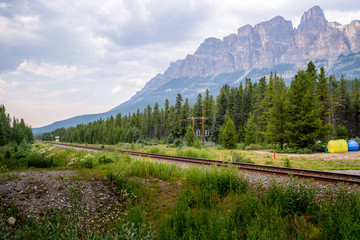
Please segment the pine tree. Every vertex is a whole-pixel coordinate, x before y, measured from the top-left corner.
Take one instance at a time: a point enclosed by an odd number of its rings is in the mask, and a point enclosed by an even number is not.
[[[352,135],[353,137],[358,136],[356,137],[360,136],[360,86],[359,81],[356,77],[352,84],[351,98],[351,102],[352,122],[352,127],[353,131]]]
[[[225,86],[220,90],[220,93],[218,97],[217,96],[216,110],[216,114],[214,124],[212,130],[212,140],[217,143],[219,142],[219,129],[224,123],[224,117],[226,113],[227,109],[227,92],[228,92]]]
[[[235,127],[234,123],[231,118],[229,119],[228,119],[224,128],[223,129],[221,134],[222,136],[221,141],[222,139],[222,144],[225,148],[230,149],[232,149],[236,147],[237,140],[237,136]]]
[[[266,82],[266,78],[264,77],[259,80],[259,82],[258,86],[256,90],[255,115],[255,119],[257,123],[258,127],[258,140],[259,142],[263,142],[265,138],[266,134],[266,130],[269,112],[270,105],[272,104],[273,91],[274,79],[273,75],[271,72],[269,83],[269,87]]]
[[[248,145],[255,143],[256,143],[257,130],[257,126],[255,120],[254,114],[250,113],[247,122],[246,122],[244,127],[245,135],[244,140],[245,138],[245,144]]]
[[[208,90],[207,88],[203,104],[203,116],[207,118],[204,123],[204,128],[210,130],[213,124],[213,120],[215,103],[213,96],[210,95]]]
[[[189,147],[193,146],[195,142],[195,135],[191,125],[188,125],[186,132],[185,137],[184,137],[186,142]]]
[[[280,78],[275,81],[274,90],[274,94],[272,98],[272,105],[269,111],[269,116],[267,128],[267,141],[276,143],[280,143],[281,150],[283,146],[286,141],[286,124],[288,117],[288,104],[289,104],[287,96],[287,88],[283,79]]]
[[[319,138],[326,141],[328,139],[332,129],[332,126],[330,122],[330,103],[329,88],[329,84],[327,79],[325,76],[325,70],[322,66],[320,69],[320,74],[318,75],[318,79],[316,91],[317,100],[317,104],[319,115],[319,117],[322,123],[322,127],[319,136]]]
[[[175,131],[176,136],[179,137],[182,135],[183,131],[183,129],[181,125],[182,123],[181,118],[182,120],[182,101],[183,101],[182,97],[180,93],[178,93],[176,98],[175,109],[176,112]]]
[[[319,137],[322,126],[321,120],[318,115],[314,90],[314,77],[311,64],[310,65],[310,69],[307,71],[300,70],[292,81],[289,91],[289,120],[287,123],[287,135],[289,139],[289,144],[293,147],[298,147],[302,148],[309,147],[314,144]]]
[[[202,117],[203,115],[203,107],[202,96],[200,92],[197,97],[197,100],[195,104],[194,105],[194,112],[193,116],[196,117]]]
[[[236,92],[233,107],[233,111],[232,109],[233,114],[233,118],[235,126],[235,127],[238,131],[241,125],[242,115],[243,111],[242,110],[243,91],[243,87],[241,82],[239,88],[236,89]]]
[[[161,118],[160,114],[159,107],[158,103],[156,101],[154,108],[152,120],[154,132],[154,137],[155,135],[156,139],[160,140],[160,128],[161,130],[160,122]]]
[[[6,114],[5,106],[4,105],[0,105],[0,146],[4,146],[5,145],[9,142],[10,136],[10,119],[9,115]]]

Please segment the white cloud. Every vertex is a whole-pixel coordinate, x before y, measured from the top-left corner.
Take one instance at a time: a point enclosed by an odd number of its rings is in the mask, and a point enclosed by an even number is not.
[[[48,63],[43,62],[39,63],[32,61],[26,60],[22,62],[14,73],[14,74],[23,73],[30,73],[38,76],[47,77],[57,80],[69,80],[80,77],[84,75],[92,73],[94,70],[89,69],[86,67],[82,67],[62,65],[55,65]]]
[[[358,10],[347,12],[346,14],[342,13],[344,12],[331,10],[329,11],[325,11],[324,13],[326,17],[329,21],[334,21],[335,18],[336,20],[336,21],[343,25],[348,24],[353,20],[359,20],[360,18],[360,10]]]
[[[17,16],[13,19],[5,18],[7,17],[0,16],[0,44],[5,44],[10,46],[25,45],[34,44],[37,42],[42,40],[42,38],[37,32],[39,25],[38,17],[34,16]]]
[[[228,0],[174,0],[170,1],[156,0],[76,0],[13,0],[0,2],[0,98],[6,99],[10,106],[18,111],[22,110],[29,115],[29,120],[39,118],[34,126],[40,126],[42,117],[47,124],[52,114],[53,121],[81,114],[81,110],[89,109],[93,113],[104,111],[109,107],[113,107],[128,99],[158,73],[163,73],[172,61],[184,58],[195,51],[201,42],[208,37],[223,37],[236,32],[238,28],[246,24],[254,24],[268,20],[278,15],[293,21],[293,26],[297,26],[303,13],[316,4],[322,7],[328,20],[345,24],[360,15],[360,1],[356,0],[331,1],[323,0],[304,0],[300,1],[280,0],[269,1],[259,0],[248,1]],[[35,105],[34,111],[29,111],[27,101]],[[86,103],[90,105],[98,104],[99,108],[86,107]],[[45,107],[44,102],[51,102],[51,107]],[[50,108],[57,109],[55,115]],[[77,101],[83,104],[76,105]],[[77,107],[72,108],[70,103]]]
[[[111,93],[114,94],[121,92],[123,88],[121,87],[123,86],[117,86],[111,90]]]

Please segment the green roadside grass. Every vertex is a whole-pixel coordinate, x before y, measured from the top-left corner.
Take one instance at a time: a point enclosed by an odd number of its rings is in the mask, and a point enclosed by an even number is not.
[[[163,163],[146,159],[138,159],[116,153],[91,152],[55,147],[45,144],[35,144],[29,148],[27,153],[23,153],[21,159],[15,159],[16,152],[10,153],[11,159],[2,158],[0,166],[5,166],[8,173],[17,169],[72,169],[77,171],[76,180],[89,180],[96,179],[109,182],[118,188],[127,199],[125,219],[113,219],[103,231],[86,233],[76,225],[76,218],[69,218],[60,211],[52,210],[40,218],[33,216],[23,216],[16,205],[4,206],[1,201],[0,218],[0,236],[4,239],[148,239],[360,239],[360,193],[358,188],[350,188],[345,185],[323,189],[320,193],[317,186],[310,182],[301,182],[293,179],[286,183],[277,183],[274,179],[266,187],[260,183],[253,185],[245,175],[240,175],[235,168],[197,167],[181,167],[173,164]],[[8,225],[6,219],[11,216],[19,217],[19,223],[14,227]],[[244,156],[256,160],[251,154],[241,152]],[[73,192],[76,200],[78,190]],[[209,154],[213,154],[212,150],[208,150]],[[267,159],[269,165],[272,159]],[[290,164],[294,164],[290,159]]]

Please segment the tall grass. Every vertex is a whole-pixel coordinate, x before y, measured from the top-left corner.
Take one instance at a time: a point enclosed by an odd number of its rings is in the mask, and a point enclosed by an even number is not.
[[[190,147],[186,148],[184,148],[177,150],[176,154],[177,156],[190,157],[198,158],[209,159],[214,159],[215,157],[207,151],[203,149],[199,149]]]

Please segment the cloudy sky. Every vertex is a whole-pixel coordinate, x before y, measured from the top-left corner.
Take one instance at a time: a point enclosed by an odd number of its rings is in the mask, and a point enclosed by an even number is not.
[[[295,1],[283,0],[254,0],[250,1],[224,0],[75,0],[0,0],[0,104],[4,104],[11,116],[22,118],[33,127],[40,127],[56,121],[83,114],[105,112],[127,100],[144,86],[146,82],[159,73],[163,73],[171,62],[193,53],[206,37],[223,37],[236,32],[238,28],[246,24],[254,24],[268,20],[278,15],[292,21],[295,28],[299,25],[301,15],[315,4],[323,8],[327,21],[336,21],[342,24],[347,24],[354,19],[360,19],[360,0],[324,0],[320,1],[308,0]]]

